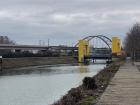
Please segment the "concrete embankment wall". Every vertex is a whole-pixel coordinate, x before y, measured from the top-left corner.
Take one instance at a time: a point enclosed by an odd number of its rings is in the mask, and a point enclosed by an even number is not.
[[[72,57],[26,57],[24,58],[3,58],[3,64],[2,62],[3,68],[4,69],[16,68],[30,66],[47,65],[62,64],[66,64],[77,63],[77,60]]]

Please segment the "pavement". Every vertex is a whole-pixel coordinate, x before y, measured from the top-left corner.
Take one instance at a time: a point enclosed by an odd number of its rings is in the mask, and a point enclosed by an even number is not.
[[[140,105],[140,71],[138,69],[140,66],[140,62],[137,62],[133,63],[129,61],[128,61],[123,65],[122,65],[109,84],[105,91],[101,97],[99,101],[96,105]]]

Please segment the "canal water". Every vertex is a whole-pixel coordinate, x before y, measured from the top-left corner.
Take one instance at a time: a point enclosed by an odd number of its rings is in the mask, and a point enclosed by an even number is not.
[[[73,65],[63,65],[47,66],[29,67],[18,69],[21,70],[32,70],[32,73],[22,74],[18,75],[14,75],[0,76],[0,105],[47,105],[51,104],[59,99],[64,95],[68,92],[67,91],[74,87],[76,87],[81,84],[82,84],[82,79],[87,76],[92,76],[96,75],[99,71],[105,67],[105,64],[92,64],[88,65],[77,64]]]

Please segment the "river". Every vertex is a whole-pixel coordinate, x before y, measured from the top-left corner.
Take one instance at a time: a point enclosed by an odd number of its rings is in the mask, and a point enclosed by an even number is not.
[[[67,93],[67,91],[74,87],[76,87],[82,83],[82,79],[86,76],[92,76],[96,75],[99,71],[105,67],[105,64],[91,64],[89,65],[76,64],[72,65],[63,65],[47,66],[49,65],[44,66],[30,67],[20,68],[24,70],[29,70],[33,69],[32,73],[16,75],[14,75],[0,76],[0,105],[47,105],[51,104],[59,99],[65,94]]]

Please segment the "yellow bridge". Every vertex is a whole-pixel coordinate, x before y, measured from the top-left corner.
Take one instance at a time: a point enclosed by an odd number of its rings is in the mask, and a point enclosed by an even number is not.
[[[112,37],[112,39],[110,39],[107,37],[102,35],[99,35],[95,36],[90,36],[83,38],[85,39],[79,40],[79,41],[76,45],[78,48],[78,61],[80,62],[84,62],[85,57],[89,57],[90,55],[90,50],[89,41],[93,39],[94,38],[98,38],[102,40],[108,47],[112,52],[112,54],[116,55],[120,55],[121,53],[121,42],[119,38],[117,37]]]

